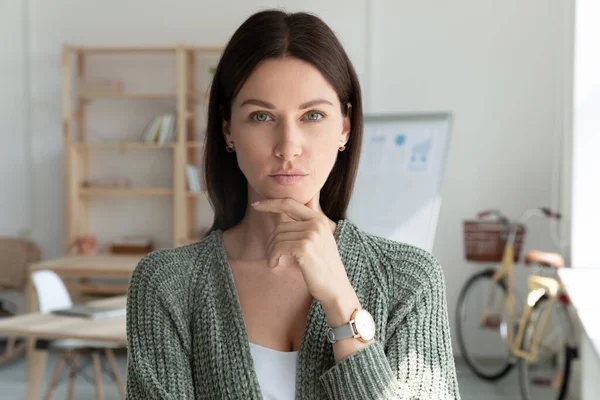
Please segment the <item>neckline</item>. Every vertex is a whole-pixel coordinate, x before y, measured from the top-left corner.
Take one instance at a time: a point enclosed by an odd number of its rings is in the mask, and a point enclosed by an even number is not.
[[[249,341],[250,346],[255,346],[255,347],[263,349],[270,352],[285,355],[297,355],[299,354],[299,350],[297,351],[281,351],[267,347],[263,346],[250,342]]]
[[[227,284],[233,297],[234,306],[235,310],[232,316],[237,322],[236,327],[238,328],[237,335],[243,347],[242,353],[245,359],[248,360],[252,368],[246,371],[249,378],[252,378],[255,383],[254,390],[260,392],[259,382],[253,360],[248,332],[246,327],[237,287],[233,276],[233,272],[229,263],[223,240],[223,229],[216,229],[214,232],[217,242],[217,246],[221,263],[225,271],[227,278]],[[302,334],[301,341],[297,362],[299,362],[302,355],[306,356],[306,343],[309,324],[315,317],[319,301],[313,298],[307,317],[307,321]],[[344,260],[344,256],[342,252],[341,244],[345,228],[348,223],[348,219],[341,219],[337,221],[335,230],[333,234],[340,253],[340,257]],[[302,369],[297,369],[298,374]],[[326,338],[323,333],[323,341]],[[296,394],[299,388],[296,387]],[[277,350],[269,349],[275,351]]]

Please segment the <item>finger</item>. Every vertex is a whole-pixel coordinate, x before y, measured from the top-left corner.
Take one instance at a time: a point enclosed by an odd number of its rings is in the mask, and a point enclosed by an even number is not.
[[[257,211],[266,212],[282,213],[297,221],[305,221],[313,218],[318,215],[315,211],[293,199],[289,198],[284,199],[268,199],[253,203],[252,205]]]
[[[287,232],[307,232],[314,229],[313,221],[290,221],[288,222],[280,222],[275,228],[269,236],[267,240],[267,244],[270,244],[275,238],[279,234]]]
[[[278,233],[287,232],[299,232],[309,230],[313,225],[313,221],[285,221],[283,222],[279,222],[276,226],[271,235],[272,236]]]
[[[271,250],[268,254],[267,264],[270,268],[274,268],[278,265],[280,257],[288,255],[294,257],[296,250],[297,239],[290,241],[278,241],[273,245]]]
[[[290,231],[286,232],[279,232],[273,235],[267,245],[266,253],[270,255],[273,250],[275,245],[280,242],[291,241],[299,241],[307,238],[306,233],[302,231]]]

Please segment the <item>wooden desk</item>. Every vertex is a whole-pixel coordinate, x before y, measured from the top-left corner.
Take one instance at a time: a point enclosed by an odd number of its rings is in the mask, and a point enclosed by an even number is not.
[[[67,278],[88,278],[129,279],[143,255],[128,255],[99,254],[83,256],[67,256],[56,259],[43,261],[31,264],[28,269],[28,279],[26,291],[28,309],[32,314],[39,310],[35,291],[31,277],[33,272],[44,269],[52,270],[65,279],[68,289],[77,292],[82,287],[67,282]],[[35,329],[41,329],[39,338],[46,339],[56,338],[57,331],[52,332],[45,329],[44,324],[36,325],[31,332],[21,331],[28,339],[27,354],[28,376],[27,399],[40,399],[40,386],[43,381],[47,358],[47,353],[35,349],[36,337]],[[65,329],[65,325],[60,325],[56,328],[69,334],[68,338],[80,338],[79,333],[89,340],[97,340],[94,335],[94,329],[100,329],[96,332],[108,333],[103,326],[99,326],[95,321],[86,320],[79,330],[73,328]],[[103,293],[126,294],[126,288],[122,287],[105,285],[99,286],[85,285],[86,292],[93,292],[94,288]],[[112,337],[108,335],[104,340],[121,339],[125,336]],[[3,320],[0,330],[8,328]],[[124,316],[121,323],[124,330],[118,334],[125,332]],[[20,316],[14,318],[35,318],[32,316]],[[51,319],[47,323],[54,324],[57,320]],[[86,323],[92,330],[85,328]],[[22,323],[14,322],[22,327]],[[37,322],[43,321],[37,318]],[[16,336],[19,332],[13,332]],[[104,321],[99,324],[107,323]]]
[[[26,400],[38,400],[41,396],[41,387],[44,380],[44,374],[47,361],[47,352],[34,349],[36,338],[45,339],[76,339],[96,341],[104,341],[126,345],[126,316],[121,316],[94,320],[90,319],[55,315],[46,313],[42,314],[37,312],[17,316],[0,320],[0,333],[28,338],[27,364],[28,368]],[[120,296],[112,298],[89,302],[90,305],[115,307],[124,307],[126,303],[126,296]]]
[[[111,342],[126,345],[126,317],[122,316],[106,318],[91,319],[57,315],[50,313],[43,313],[36,312],[0,319],[0,334],[4,335],[30,338],[53,339],[74,339]],[[126,295],[89,302],[88,304],[97,306],[121,308],[126,306]]]

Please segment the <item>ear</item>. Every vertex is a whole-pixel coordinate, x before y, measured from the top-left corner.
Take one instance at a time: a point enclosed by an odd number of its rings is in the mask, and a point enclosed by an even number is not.
[[[342,136],[340,140],[345,144],[348,142],[351,130],[351,118],[352,106],[349,102],[347,105],[348,110],[346,115],[343,120],[343,129],[341,134]]]
[[[230,143],[231,142],[230,123],[230,122],[224,119],[222,119],[222,130],[224,137],[224,139],[226,143]]]
[[[226,143],[230,143],[231,139],[230,125],[230,121],[227,120],[225,112],[224,107],[222,104],[219,108],[219,112],[221,117],[222,123],[222,130],[224,137],[224,139]]]

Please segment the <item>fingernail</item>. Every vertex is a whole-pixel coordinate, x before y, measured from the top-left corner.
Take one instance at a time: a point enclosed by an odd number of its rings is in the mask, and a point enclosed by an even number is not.
[[[250,205],[254,206],[258,205],[260,202],[261,201],[257,201],[253,203]]]

